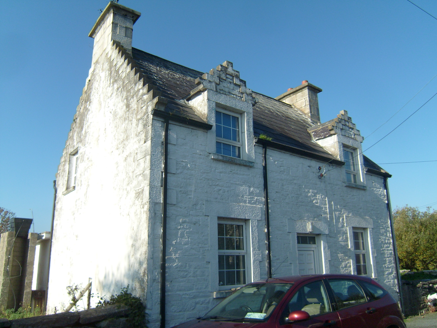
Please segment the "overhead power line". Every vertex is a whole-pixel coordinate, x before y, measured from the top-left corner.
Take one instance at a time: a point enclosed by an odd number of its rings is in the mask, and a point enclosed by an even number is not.
[[[377,128],[371,133],[365,137],[365,139],[369,138],[371,135],[377,131],[383,126],[387,123],[395,116],[406,106],[420,93],[423,89],[437,77],[437,74],[433,77],[409,100],[395,113],[386,121]]]
[[[417,161],[403,162],[399,162],[383,163],[379,163],[379,164],[383,165],[382,164],[386,165],[391,164],[405,164],[422,163],[433,162],[437,162],[437,160],[427,160],[423,161]]]
[[[425,10],[414,3],[412,1],[408,0],[406,0],[424,12],[433,18],[437,20],[437,18]]]
[[[365,150],[362,152],[364,152],[368,150],[377,144],[393,132],[398,128],[410,118],[415,114],[422,108],[437,95],[437,92],[430,98],[421,106],[414,112],[410,115],[403,121],[399,124],[392,130],[387,134],[372,145]]]

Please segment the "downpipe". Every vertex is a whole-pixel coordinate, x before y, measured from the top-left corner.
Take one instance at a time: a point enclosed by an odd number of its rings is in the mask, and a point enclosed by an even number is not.
[[[167,228],[167,183],[168,161],[168,138],[169,120],[165,118],[164,125],[164,140],[163,163],[163,167],[161,183],[162,191],[162,211],[161,228],[162,226],[161,235],[161,246],[160,281],[160,318],[161,316],[160,327],[165,328],[166,310],[166,287],[165,289],[166,281],[166,250]]]
[[[404,306],[403,302],[402,285],[401,280],[399,263],[398,254],[394,230],[392,212],[390,197],[388,183],[388,178],[384,176],[384,187],[386,191],[387,197],[387,208],[389,215],[389,219],[392,238],[395,266],[396,266],[397,280],[399,297],[400,305],[402,313],[404,313]]]
[[[263,159],[262,163],[263,167],[263,176],[264,190],[265,212],[265,222],[266,244],[266,248],[267,254],[266,258],[267,274],[267,278],[272,278],[272,271],[271,262],[272,264],[271,255],[270,230],[269,204],[268,187],[267,164],[267,146],[263,143]]]

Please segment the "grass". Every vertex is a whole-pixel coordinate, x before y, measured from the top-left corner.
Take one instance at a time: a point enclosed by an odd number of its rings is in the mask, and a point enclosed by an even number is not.
[[[36,308],[34,312],[32,312],[31,308],[23,308],[19,307],[16,311],[14,309],[0,310],[0,318],[4,318],[9,320],[13,320],[27,318],[43,315],[43,314],[39,308]]]

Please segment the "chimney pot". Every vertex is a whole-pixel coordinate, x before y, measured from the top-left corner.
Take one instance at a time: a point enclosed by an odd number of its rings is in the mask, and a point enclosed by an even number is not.
[[[308,82],[308,80],[304,80],[303,79],[302,84],[307,84]]]

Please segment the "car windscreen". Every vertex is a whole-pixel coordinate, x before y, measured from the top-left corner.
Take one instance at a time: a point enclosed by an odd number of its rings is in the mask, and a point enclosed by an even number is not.
[[[265,321],[271,314],[282,298],[292,285],[292,283],[258,283],[245,286],[237,291],[232,295],[227,298],[206,314],[203,319],[207,320],[228,321]]]

